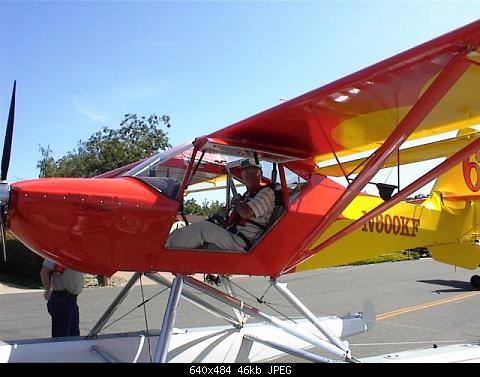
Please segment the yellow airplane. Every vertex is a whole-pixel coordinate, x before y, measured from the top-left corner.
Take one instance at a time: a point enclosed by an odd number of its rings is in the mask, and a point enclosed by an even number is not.
[[[480,153],[474,153],[468,158],[459,163],[438,178],[429,196],[421,199],[402,201],[385,211],[376,210],[374,216],[364,217],[374,209],[390,200],[391,191],[384,194],[382,190],[394,190],[397,186],[387,185],[379,185],[379,190],[386,200],[370,195],[358,195],[342,213],[343,219],[335,221],[321,238],[317,240],[312,249],[324,248],[297,266],[295,272],[318,268],[345,264],[391,252],[422,247],[427,247],[433,259],[440,262],[468,269],[476,269],[480,263],[479,227],[480,217],[479,209],[480,171]],[[384,168],[448,156],[479,138],[480,132],[468,128],[458,132],[456,137],[401,150],[399,161],[396,155],[385,162]],[[342,170],[339,165],[331,165],[316,169],[318,174],[338,177],[342,175]],[[357,169],[357,173],[361,171],[362,159],[357,159],[342,164],[343,172],[350,174]],[[474,275],[469,282],[475,287],[480,287],[480,276]],[[343,238],[337,236],[342,232],[346,234],[351,232]]]

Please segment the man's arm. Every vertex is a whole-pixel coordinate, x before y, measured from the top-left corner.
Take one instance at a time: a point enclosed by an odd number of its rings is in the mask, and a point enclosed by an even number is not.
[[[42,284],[45,288],[44,297],[47,300],[49,300],[51,293],[51,273],[53,272],[44,266],[43,265],[40,271],[40,276]]]
[[[257,192],[254,198],[248,202],[242,201],[234,202],[235,208],[238,214],[243,218],[256,218],[262,216],[265,212],[270,213],[275,205],[275,198],[274,193],[272,189],[267,187]]]
[[[239,215],[243,218],[249,218],[254,216],[253,212],[250,206],[244,202],[239,202],[236,206],[235,204],[235,209]]]

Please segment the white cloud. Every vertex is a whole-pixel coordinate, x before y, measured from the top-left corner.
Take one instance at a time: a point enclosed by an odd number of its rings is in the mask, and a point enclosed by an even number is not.
[[[93,111],[89,109],[78,101],[78,100],[75,96],[71,98],[74,105],[81,113],[83,115],[92,121],[105,121],[105,116],[104,116]]]

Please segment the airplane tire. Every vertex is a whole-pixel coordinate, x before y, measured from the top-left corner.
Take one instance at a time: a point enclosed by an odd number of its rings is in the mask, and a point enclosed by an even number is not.
[[[473,275],[470,280],[470,283],[473,287],[478,288],[480,287],[480,276],[478,275]]]

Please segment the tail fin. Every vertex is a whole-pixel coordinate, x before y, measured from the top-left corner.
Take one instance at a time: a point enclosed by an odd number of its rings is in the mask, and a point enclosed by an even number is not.
[[[460,197],[465,196],[480,195],[480,151],[479,151],[451,169],[442,175],[438,177],[433,187],[432,191],[440,191],[438,192],[453,194]],[[469,128],[458,131],[457,136],[463,136],[477,131]]]

